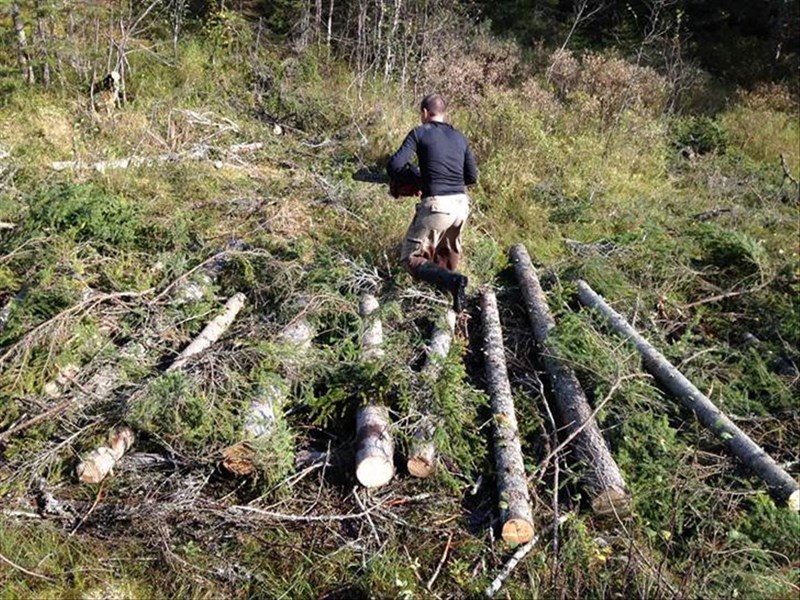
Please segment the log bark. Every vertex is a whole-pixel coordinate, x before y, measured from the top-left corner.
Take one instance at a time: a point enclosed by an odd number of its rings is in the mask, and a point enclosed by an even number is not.
[[[494,422],[494,448],[501,521],[503,522],[502,537],[508,543],[527,543],[534,537],[532,514],[514,405],[506,365],[504,344],[495,293],[488,289],[483,289],[481,300],[486,375]]]
[[[356,414],[356,440],[357,444],[356,461],[356,477],[363,486],[370,488],[383,486],[389,482],[394,474],[394,445],[390,430],[391,421],[387,407],[371,402],[359,408]],[[383,340],[382,325],[380,319],[375,313],[378,307],[378,300],[370,294],[364,294],[360,301],[359,311],[365,322],[365,329],[361,340],[362,352],[362,360],[368,361],[377,359],[383,356],[382,344]]]
[[[419,422],[412,435],[407,462],[408,471],[412,476],[423,478],[430,476],[434,471],[436,466],[437,452],[434,442],[436,427],[433,418],[425,407],[419,406],[416,411],[420,414]],[[422,370],[422,374],[431,384],[435,382],[440,372],[442,363],[446,358],[450,350],[456,317],[454,310],[448,310],[444,325],[436,327],[429,345],[425,364]]]
[[[255,458],[256,454],[251,441],[267,438],[275,431],[279,417],[289,396],[292,377],[285,372],[296,373],[297,369],[298,352],[302,353],[310,347],[314,331],[306,319],[300,318],[291,323],[281,334],[279,338],[285,349],[286,356],[281,366],[284,373],[280,375],[276,374],[274,380],[258,389],[256,396],[251,402],[244,417],[244,435],[245,439],[223,450],[221,466],[232,474],[240,476],[250,475],[256,471]],[[287,362],[292,364],[292,368],[284,369]]]
[[[539,347],[542,363],[550,381],[554,400],[568,435],[578,432],[574,439],[575,456],[584,466],[581,479],[590,496],[592,508],[596,514],[624,516],[630,513],[630,499],[624,479],[606,444],[598,425],[592,415],[593,411],[573,370],[565,364],[555,347],[547,340],[555,324],[544,293],[527,251],[523,245],[517,244],[511,248],[510,252],[535,338]]]
[[[223,335],[230,326],[241,309],[244,305],[246,298],[243,293],[237,293],[226,302],[223,313],[212,319],[195,339],[186,347],[166,370],[167,373],[178,370],[184,367],[190,358],[206,350]]]
[[[84,483],[98,483],[104,480],[113,470],[124,454],[133,444],[135,440],[133,431],[126,426],[110,434],[108,446],[101,446],[90,453],[76,468],[76,473],[80,481]]]
[[[0,333],[4,330],[11,316],[11,314],[15,307],[23,301],[29,291],[24,287],[12,297],[10,297],[0,311]]]
[[[585,281],[578,281],[578,295],[583,304],[600,312],[614,331],[630,340],[642,356],[644,367],[686,407],[692,410],[703,425],[721,438],[736,457],[765,482],[772,495],[793,511],[800,511],[800,487],[795,479],[784,470],[755,442],[723,413],[657,350],[638,333],[620,314],[615,311]]]

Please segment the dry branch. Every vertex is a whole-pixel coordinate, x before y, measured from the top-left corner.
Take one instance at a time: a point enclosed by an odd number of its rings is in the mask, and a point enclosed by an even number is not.
[[[527,543],[519,547],[484,593],[489,598],[493,598],[501,589],[505,581],[516,567],[539,542],[542,536],[546,532],[541,532],[535,536]],[[567,519],[569,515],[561,515],[550,528],[556,531]]]
[[[605,318],[613,330],[631,341],[642,356],[644,367],[685,406],[694,412],[702,424],[726,442],[731,452],[766,483],[771,493],[779,500],[785,502],[792,511],[800,511],[800,485],[784,470],[758,445],[723,413],[657,350],[638,333],[620,314],[615,311],[584,281],[578,281],[579,298],[583,304],[600,312]]]
[[[76,468],[76,473],[80,481],[84,483],[99,483],[109,474],[125,453],[134,443],[134,432],[130,429],[125,427],[109,435],[109,445],[100,447],[92,451]]]
[[[185,152],[164,154],[155,156],[134,156],[118,159],[86,163],[79,161],[55,161],[51,163],[51,170],[60,171],[72,169],[77,170],[89,169],[100,173],[104,173],[109,170],[124,169],[186,160],[191,161],[211,160],[213,148],[205,144],[199,144]],[[263,143],[235,144],[222,151],[222,155],[235,157],[242,153],[251,152],[263,148]]]
[[[487,382],[494,422],[494,447],[501,521],[503,522],[502,537],[508,543],[526,543],[533,538],[532,514],[514,405],[507,371],[502,330],[494,292],[484,288],[481,297],[481,305],[485,344],[484,349]]]
[[[565,364],[556,348],[548,342],[548,337],[555,324],[535,270],[525,247],[518,243],[510,249],[510,257],[513,262],[535,338],[539,346],[543,365],[550,379],[554,399],[563,422],[569,433],[577,433],[574,438],[575,453],[579,461],[586,463],[581,479],[589,492],[594,513],[602,515],[627,515],[630,509],[630,499],[624,479],[604,440],[582,388],[573,370]]]
[[[436,428],[433,419],[425,407],[418,407],[421,416],[413,434],[407,461],[408,472],[413,476],[423,478],[430,476],[435,469],[436,461],[436,448],[433,440]],[[446,325],[436,327],[429,345],[426,361],[422,371],[424,377],[428,378],[429,382],[434,382],[438,376],[442,363],[446,358],[449,352],[455,325],[456,315],[454,311],[448,310],[446,317]]]
[[[245,294],[237,293],[227,301],[223,312],[208,323],[198,336],[186,347],[165,371],[170,372],[183,368],[190,358],[205,351],[225,333],[243,306],[246,300]]]
[[[390,430],[391,421],[387,407],[371,402],[365,406],[359,408],[356,414],[357,449],[356,458],[356,475],[359,482],[366,487],[379,487],[389,482],[394,474],[394,465],[393,461],[394,445]],[[374,360],[383,356],[382,342],[383,338],[381,319],[375,313],[378,308],[378,300],[370,294],[364,294],[360,300],[359,312],[366,326],[361,340],[363,361]]]

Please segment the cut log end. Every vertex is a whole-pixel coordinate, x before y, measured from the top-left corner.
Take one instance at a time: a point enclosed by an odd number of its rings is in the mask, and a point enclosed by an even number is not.
[[[256,472],[255,459],[255,450],[248,442],[239,442],[223,450],[220,464],[223,469],[233,475],[243,477],[251,475]]]
[[[420,478],[426,478],[433,474],[435,470],[435,458],[422,455],[417,455],[409,458],[407,462],[407,467],[410,474],[415,477]],[[432,448],[433,452],[431,453],[435,455],[435,449]]]
[[[359,483],[365,487],[370,488],[379,487],[387,484],[392,478],[394,474],[394,467],[392,463],[388,458],[380,456],[369,456],[360,461],[356,470],[356,475]]]
[[[626,517],[630,515],[631,501],[629,494],[617,488],[610,488],[601,492],[592,500],[591,505],[596,516],[603,517]]]
[[[111,473],[118,462],[129,448],[133,445],[135,438],[133,431],[126,426],[110,434],[109,445],[100,447],[92,451],[76,468],[76,475],[81,483],[100,483]]]
[[[787,499],[787,508],[794,512],[800,512],[800,489],[793,491]]]
[[[518,518],[512,518],[505,522],[502,529],[502,538],[507,543],[517,545],[526,543],[533,539],[534,531],[532,523],[524,519]]]

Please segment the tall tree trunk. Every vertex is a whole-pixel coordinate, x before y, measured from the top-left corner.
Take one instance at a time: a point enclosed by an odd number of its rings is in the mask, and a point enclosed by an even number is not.
[[[48,45],[47,32],[45,26],[45,11],[41,0],[36,0],[36,37],[37,53],[42,65],[42,81],[46,89],[49,88],[51,83]]]
[[[316,44],[317,44],[318,49],[321,45],[322,39],[322,17],[323,5],[322,0],[315,0],[314,34]]]
[[[626,490],[626,484],[592,414],[592,409],[573,370],[566,365],[555,348],[548,341],[549,332],[556,326],[527,250],[521,243],[510,248],[510,257],[513,262],[535,338],[539,346],[542,363],[550,379],[554,399],[568,435],[578,432],[574,439],[575,454],[579,462],[583,463],[582,480],[590,495],[592,508],[598,515],[628,515],[630,507],[630,498]]]
[[[773,496],[782,501],[793,511],[800,511],[800,485],[760,447],[723,413],[657,350],[642,337],[620,314],[615,311],[584,281],[578,281],[579,299],[583,304],[600,312],[605,318],[613,330],[631,341],[642,356],[644,367],[685,406],[694,412],[702,424],[725,441],[731,452],[766,483]]]
[[[402,0],[394,0],[393,16],[392,21],[392,25],[386,39],[386,56],[384,66],[384,81],[388,82],[394,66],[394,50],[402,5]]]
[[[331,50],[332,30],[332,25],[334,9],[335,0],[329,0],[329,7],[327,19],[327,26],[326,47],[329,55]]]
[[[504,344],[495,293],[486,288],[481,294],[481,302],[486,376],[494,423],[494,451],[503,539],[509,543],[526,543],[533,538],[532,514],[515,410],[506,365]]]
[[[18,2],[14,0],[11,4],[11,17],[17,41],[17,57],[21,72],[23,77],[28,84],[35,84],[35,76],[28,49],[27,40]]]

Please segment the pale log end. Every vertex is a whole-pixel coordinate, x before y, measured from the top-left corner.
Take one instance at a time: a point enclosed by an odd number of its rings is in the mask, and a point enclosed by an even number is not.
[[[515,545],[527,543],[534,537],[534,531],[532,523],[520,518],[512,518],[505,522],[502,529],[502,538],[506,543]]]
[[[609,516],[626,517],[630,515],[631,501],[629,494],[617,488],[610,488],[601,492],[592,500],[591,505],[595,515],[603,517]]]
[[[787,508],[794,512],[800,512],[800,489],[793,492],[787,499]]]
[[[427,478],[435,471],[435,463],[429,460],[424,456],[411,456],[407,462],[407,467],[410,474],[415,477],[422,478]]]
[[[360,484],[368,488],[373,488],[382,486],[388,483],[392,478],[394,474],[394,465],[386,457],[380,456],[368,456],[359,462],[356,469],[356,475]]]

